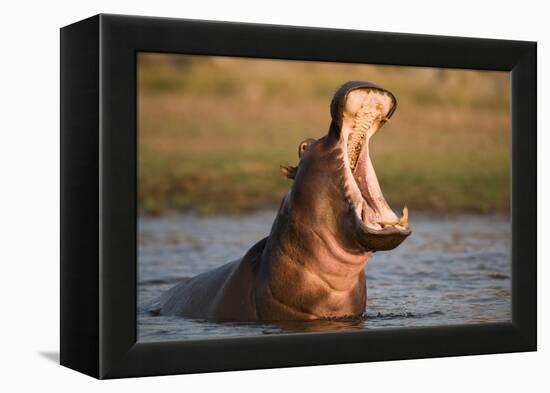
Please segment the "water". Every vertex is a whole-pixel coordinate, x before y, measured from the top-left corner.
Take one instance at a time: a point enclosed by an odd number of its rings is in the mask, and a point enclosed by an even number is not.
[[[225,216],[202,218],[193,214],[180,214],[156,218],[140,216],[138,236],[138,341],[161,341],[275,334],[293,332],[328,331],[344,329],[366,329],[502,322],[511,321],[510,258],[510,223],[504,215],[462,215],[445,217],[411,212],[410,223],[413,233],[403,244],[393,251],[376,253],[369,261],[367,269],[367,311],[362,319],[343,321],[324,321],[281,323],[276,325],[264,323],[217,323],[179,317],[153,316],[143,307],[182,279],[193,276],[240,257],[258,240],[267,235],[275,215],[275,211],[264,211],[235,217]]]

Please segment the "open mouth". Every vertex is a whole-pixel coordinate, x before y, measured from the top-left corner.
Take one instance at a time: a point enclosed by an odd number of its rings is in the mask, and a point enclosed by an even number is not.
[[[395,98],[387,91],[374,88],[362,88],[353,90],[346,95],[344,107],[342,113],[342,133],[347,147],[346,152],[345,164],[349,170],[347,179],[351,194],[352,203],[360,223],[361,228],[370,242],[370,246],[385,250],[393,248],[400,244],[411,232],[408,223],[408,209],[404,206],[401,217],[397,216],[387,203],[382,193],[369,153],[369,146],[370,138],[376,133],[392,114],[396,104]]]

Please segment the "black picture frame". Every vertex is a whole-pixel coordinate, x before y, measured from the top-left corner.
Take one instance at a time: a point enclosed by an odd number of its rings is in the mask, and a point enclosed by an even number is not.
[[[97,378],[109,378],[297,366],[527,351],[537,349],[536,280],[536,42],[530,42],[280,26],[100,14],[61,29],[61,364]],[[136,55],[137,51],[305,60],[511,71],[512,133],[511,143],[512,301],[512,322],[506,323],[319,333],[304,333],[172,342],[136,343]]]

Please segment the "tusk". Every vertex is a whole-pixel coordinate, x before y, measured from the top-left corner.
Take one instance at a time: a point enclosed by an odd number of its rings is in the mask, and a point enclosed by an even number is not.
[[[363,201],[361,208],[361,219],[364,224],[368,223],[367,210],[367,205],[365,201]]]
[[[403,209],[401,218],[399,220],[398,224],[405,227],[408,225],[408,208],[406,205]]]
[[[398,225],[403,227],[407,227],[408,225],[408,208],[405,206],[403,209],[401,218],[397,221],[393,222],[387,221],[378,222],[378,224],[384,228],[387,226],[394,226]]]

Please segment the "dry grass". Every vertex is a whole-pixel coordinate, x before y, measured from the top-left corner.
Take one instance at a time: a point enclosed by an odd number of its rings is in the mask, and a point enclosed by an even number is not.
[[[372,141],[373,161],[383,190],[390,204],[397,208],[406,202],[412,209],[432,209],[442,211],[472,211],[485,212],[509,209],[509,82],[507,73],[463,70],[443,70],[422,68],[244,59],[152,54],[140,54],[138,76],[139,203],[144,212],[156,214],[172,209],[194,209],[203,213],[232,212],[276,206],[290,183],[278,174],[279,163],[295,164],[297,146],[304,138],[324,135],[330,120],[328,106],[334,90],[345,81],[353,79],[370,80],[392,91],[398,99],[398,108],[393,118]]]

